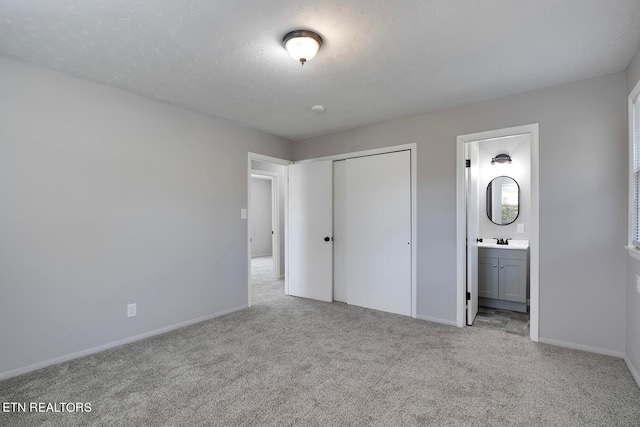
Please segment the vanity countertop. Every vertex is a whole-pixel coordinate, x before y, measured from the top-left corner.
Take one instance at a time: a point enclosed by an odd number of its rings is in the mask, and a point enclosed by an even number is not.
[[[478,247],[483,248],[511,249],[514,250],[525,250],[529,248],[529,240],[509,240],[507,245],[501,244],[497,244],[496,239],[488,238],[490,239],[484,238],[482,242],[478,242]]]

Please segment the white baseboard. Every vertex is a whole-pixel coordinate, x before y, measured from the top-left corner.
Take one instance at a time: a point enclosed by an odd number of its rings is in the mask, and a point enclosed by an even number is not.
[[[269,256],[269,257],[273,256],[272,253],[266,253],[264,254],[255,254],[251,255],[251,258],[265,257]]]
[[[584,351],[592,353],[605,355],[620,358],[624,358],[624,353],[617,351],[584,345],[557,340],[540,337],[539,338],[538,342],[572,349]]]
[[[640,388],[640,375],[633,365],[630,359],[625,355],[624,358],[626,364],[628,368],[636,382],[639,388]]]
[[[81,351],[72,353],[44,361],[32,364],[12,370],[0,373],[0,380],[6,379],[71,360],[86,356],[109,349],[164,333],[187,326],[198,323],[228,314],[249,307],[246,304],[241,306],[213,314],[190,320],[134,336]]]
[[[458,327],[457,326],[457,324],[455,320],[451,320],[438,318],[429,316],[416,315],[416,319],[432,322],[437,323],[449,325]]]

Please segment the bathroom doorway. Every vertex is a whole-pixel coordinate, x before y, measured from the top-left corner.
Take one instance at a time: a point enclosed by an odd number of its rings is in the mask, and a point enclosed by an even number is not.
[[[476,318],[479,325],[507,326],[511,318],[519,323],[529,311],[530,318],[529,337],[534,341],[538,341],[539,329],[539,290],[538,157],[538,124],[458,136],[457,141],[457,289],[458,299],[457,326],[473,325]]]

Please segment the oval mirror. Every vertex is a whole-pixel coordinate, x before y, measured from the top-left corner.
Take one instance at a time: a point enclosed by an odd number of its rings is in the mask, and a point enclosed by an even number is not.
[[[513,223],[517,218],[519,214],[519,185],[513,178],[505,176],[500,176],[495,178],[488,184],[486,197],[487,215],[490,220],[495,224],[500,225],[507,225]]]

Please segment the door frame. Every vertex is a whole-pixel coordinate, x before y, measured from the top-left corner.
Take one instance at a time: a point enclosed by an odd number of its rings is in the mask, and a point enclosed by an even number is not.
[[[500,138],[517,135],[529,134],[531,138],[530,144],[531,164],[531,214],[530,239],[530,339],[536,343],[539,338],[539,294],[540,290],[539,275],[539,123],[531,124],[457,136],[456,146],[456,163],[457,225],[456,229],[457,235],[457,327],[465,327],[466,299],[466,219],[465,174],[465,144],[477,141]]]
[[[400,151],[410,151],[411,185],[411,284],[411,317],[416,318],[417,299],[416,295],[417,261],[417,196],[417,143],[406,144],[384,147],[328,156],[297,161],[296,163],[322,161],[331,160],[329,161],[345,160],[351,158],[385,154]]]
[[[251,194],[251,185],[252,163],[253,160],[285,166],[292,164],[292,161],[275,157],[260,154],[251,152],[248,152],[247,169],[247,194],[246,207],[250,206]],[[283,198],[284,212],[284,250],[285,272],[285,293],[288,293],[288,279],[286,273],[288,269],[288,177],[288,168],[284,167],[284,185],[285,189],[284,194],[278,194]],[[251,244],[250,239],[249,218],[252,212],[247,212],[246,223],[246,247],[247,271],[248,307],[251,307],[252,303],[251,261]],[[278,205],[280,200],[276,200]],[[264,170],[259,172],[263,174]]]
[[[272,221],[271,226],[272,234],[271,238],[273,271],[275,279],[280,278],[281,274],[280,269],[280,255],[279,240],[280,236],[279,215],[279,173],[257,170],[251,170],[251,179],[257,179],[268,180],[271,184],[271,205]],[[250,243],[252,243],[251,235],[250,237]],[[251,206],[249,206],[249,211],[251,211]]]

